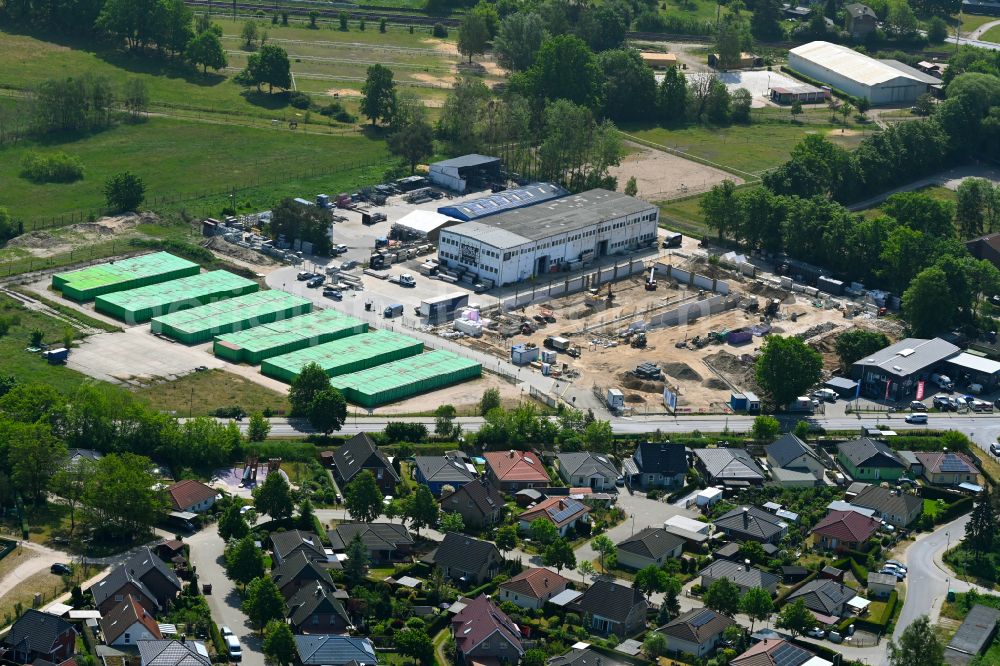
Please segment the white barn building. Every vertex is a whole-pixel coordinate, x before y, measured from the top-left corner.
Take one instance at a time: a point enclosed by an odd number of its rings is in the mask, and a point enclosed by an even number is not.
[[[877,60],[844,46],[822,41],[814,41],[789,50],[788,64],[791,69],[836,88],[852,96],[866,99],[873,105],[909,104],[930,90],[931,86],[942,83],[939,79],[894,60]]]
[[[464,269],[499,286],[574,267],[573,264],[609,255],[622,254],[655,244],[659,212],[656,206],[627,195],[602,189],[596,189],[544,203],[443,229],[440,234],[438,256],[441,263],[451,269]]]

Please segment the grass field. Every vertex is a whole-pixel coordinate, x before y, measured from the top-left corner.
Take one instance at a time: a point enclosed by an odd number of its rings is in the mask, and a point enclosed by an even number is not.
[[[196,416],[209,415],[219,408],[239,405],[248,412],[270,408],[275,414],[287,413],[290,409],[286,395],[270,390],[242,377],[220,370],[210,370],[191,374],[172,381],[153,384],[135,391],[135,395],[154,409],[175,413],[186,417],[192,407],[192,396],[197,396],[191,415]]]
[[[37,592],[42,595],[43,604],[47,604],[66,590],[62,578],[46,570],[32,575],[9,590],[5,591],[0,598],[0,621],[14,614],[15,608],[19,607],[24,609],[31,608],[34,596]]]
[[[279,129],[259,129],[153,117],[139,125],[120,125],[93,135],[25,141],[0,150],[0,180],[6,184],[0,190],[0,205],[8,208],[12,214],[29,220],[78,210],[89,211],[104,207],[103,183],[110,175],[127,169],[142,177],[147,186],[147,205],[153,206],[159,199],[181,200],[252,184],[285,182],[295,177],[327,176],[330,191],[356,187],[361,167],[377,165],[379,175],[385,169],[386,147],[381,139],[358,133],[341,136],[316,136]],[[85,179],[69,184],[36,184],[18,176],[23,157],[29,152],[63,151],[79,157],[85,166]],[[285,186],[283,197],[295,192],[294,187]]]
[[[995,16],[975,15],[962,13],[961,30],[963,35],[989,22],[1000,19],[1000,17]]]
[[[980,40],[989,42],[1000,43],[1000,26],[994,26],[988,30],[979,37]]]

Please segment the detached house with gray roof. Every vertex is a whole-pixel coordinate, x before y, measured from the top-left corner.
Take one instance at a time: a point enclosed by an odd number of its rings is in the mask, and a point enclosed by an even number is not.
[[[478,539],[454,532],[448,532],[437,548],[426,556],[423,561],[439,567],[446,578],[470,585],[480,585],[496,576],[503,560],[499,550],[494,543]]]
[[[444,485],[450,486],[455,490],[476,479],[477,475],[462,459],[446,455],[444,456],[416,456],[415,461],[415,480],[419,483],[427,485],[435,497],[440,497]]]
[[[596,580],[593,585],[567,607],[589,619],[584,619],[585,626],[600,634],[614,634],[618,636],[629,636],[645,628],[648,605],[644,596],[637,589],[624,586],[609,580]]]
[[[661,566],[669,559],[681,557],[685,540],[681,537],[669,532],[662,528],[652,527],[647,527],[617,544],[617,551],[618,563],[625,567],[640,570],[648,566]]]
[[[183,640],[164,639],[160,640],[140,640],[137,644],[139,652],[141,666],[211,666],[211,659],[203,642],[194,640]]]
[[[793,434],[788,433],[765,447],[767,460],[771,467],[772,476],[776,484],[785,487],[806,487],[821,484],[825,471],[825,467],[812,447]]]
[[[109,613],[129,596],[133,597],[150,613],[167,610],[182,589],[182,584],[174,572],[147,547],[141,548],[122,564],[115,568],[103,579],[90,588],[98,610],[104,615]]]
[[[896,481],[905,474],[906,466],[887,444],[883,442],[865,437],[841,443],[837,447],[837,459],[855,481]]]
[[[557,456],[559,476],[571,487],[588,487],[595,491],[615,490],[618,471],[606,455],[587,452],[573,452],[571,453],[561,453]]]
[[[683,487],[688,469],[687,457],[684,445],[668,442],[641,442],[632,457],[623,460],[623,471],[627,485],[631,488],[646,490],[657,488],[677,489]]]
[[[668,651],[675,655],[690,654],[700,657],[708,656],[714,651],[722,639],[724,631],[729,627],[736,625],[735,620],[708,608],[696,608],[682,614],[656,631],[667,637]]]
[[[450,513],[459,513],[463,518],[463,522],[466,527],[476,529],[487,528],[498,523],[503,519],[505,503],[503,496],[493,485],[480,478],[464,485],[453,493],[443,496],[440,501],[441,510]]]
[[[270,576],[286,600],[292,597],[301,589],[305,587],[313,587],[317,584],[325,585],[331,590],[336,587],[329,571],[314,560],[308,558],[304,552],[297,552],[272,570]]]
[[[846,607],[847,602],[854,598],[856,594],[854,590],[837,581],[830,579],[816,579],[805,584],[789,596],[787,601],[792,602],[801,599],[804,603],[813,613],[824,616],[820,620],[832,618],[835,620],[844,616],[848,611]]]
[[[378,662],[374,646],[368,638],[323,634],[325,635],[298,635],[294,637],[299,663],[303,666],[377,666]]]
[[[376,565],[406,560],[410,557],[414,540],[406,527],[402,524],[388,523],[342,523],[326,533],[334,552],[345,552],[356,536],[360,536],[371,562]]]
[[[868,486],[855,496],[851,503],[856,506],[874,511],[874,516],[898,528],[906,528],[922,515],[923,503],[921,498],[911,494],[876,486]]]
[[[352,624],[342,602],[334,592],[320,582],[311,587],[304,587],[288,600],[288,620],[295,633],[306,634],[333,634],[346,633]]]
[[[71,657],[75,650],[76,632],[72,624],[61,618],[35,609],[28,609],[16,620],[7,634],[0,642],[0,646],[8,651],[4,658],[19,664],[29,664],[39,659],[57,664]]]
[[[764,472],[744,449],[728,448],[706,448],[695,450],[695,462],[698,469],[709,479],[710,483],[736,487],[752,485],[757,486],[762,485],[765,480]]]
[[[352,480],[363,471],[369,471],[375,476],[376,482],[384,495],[393,495],[400,480],[399,476],[384,453],[377,446],[367,433],[360,433],[347,441],[335,452],[333,457],[336,479],[341,488]]]
[[[735,584],[739,588],[741,596],[751,588],[758,587],[765,589],[773,596],[776,592],[780,578],[776,575],[748,566],[741,562],[735,562],[727,560],[716,560],[700,572],[702,587],[707,588],[716,581],[724,578]]]
[[[750,540],[759,542],[776,544],[787,535],[788,524],[774,514],[754,506],[743,506],[734,509],[716,519],[713,523],[717,531],[721,531],[732,539],[740,541]]]

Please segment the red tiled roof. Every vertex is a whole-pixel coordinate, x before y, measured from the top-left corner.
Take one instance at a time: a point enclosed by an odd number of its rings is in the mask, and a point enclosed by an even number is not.
[[[878,528],[879,522],[860,513],[853,511],[832,511],[813,528],[812,533],[816,533],[845,542],[861,542],[871,537]]]
[[[219,494],[217,490],[199,481],[188,479],[177,482],[168,488],[172,503],[175,510],[184,510],[214,497]]]
[[[547,569],[535,567],[531,568],[501,584],[501,588],[508,589],[521,595],[539,599],[547,599],[549,594],[561,592],[570,580]]]
[[[155,619],[139,604],[134,596],[130,595],[101,619],[100,625],[106,641],[110,644],[119,638],[122,634],[130,629],[136,622],[140,622],[155,639],[162,638],[159,630],[159,626]]]
[[[497,633],[513,645],[519,654],[523,654],[523,649],[520,639],[520,632],[516,625],[483,594],[474,600],[469,602],[464,609],[452,618],[452,629],[458,650],[463,654],[469,652],[487,638]]]
[[[577,500],[563,497],[552,497],[542,501],[520,514],[519,520],[530,522],[538,518],[545,518],[557,526],[560,527],[588,513],[590,509]]]
[[[484,454],[487,464],[499,480],[507,482],[549,482],[550,478],[540,460],[535,454],[522,451],[488,452]]]

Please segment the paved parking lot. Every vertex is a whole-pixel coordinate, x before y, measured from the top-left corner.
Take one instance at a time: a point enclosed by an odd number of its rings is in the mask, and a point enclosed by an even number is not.
[[[147,324],[127,328],[121,333],[104,333],[87,337],[73,349],[67,360],[67,366],[97,379],[117,383],[130,383],[131,378],[148,379],[156,377],[169,380],[194,372],[197,367],[223,368],[229,365],[211,355],[211,344],[191,347],[152,335]]]

